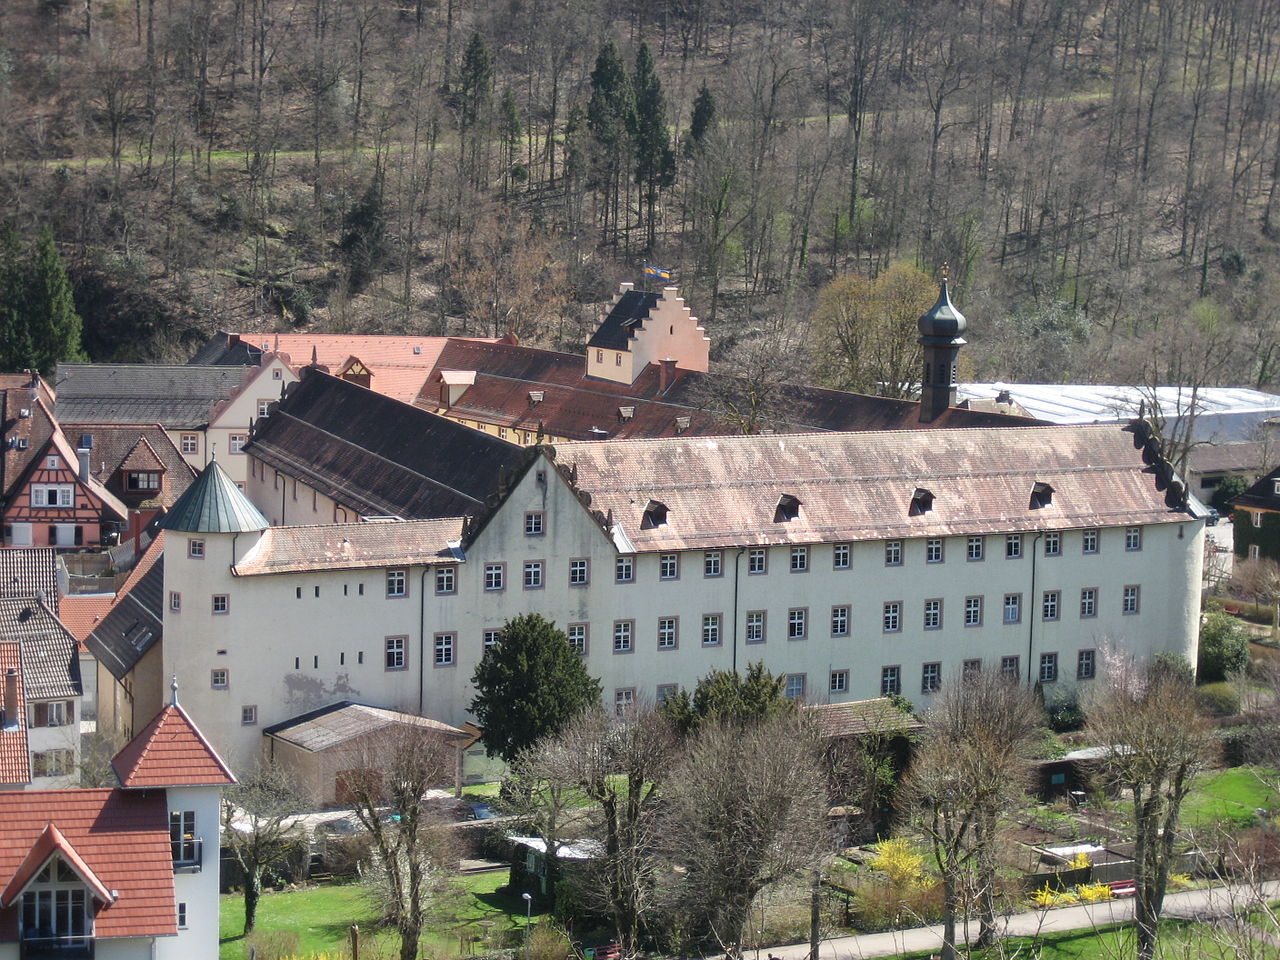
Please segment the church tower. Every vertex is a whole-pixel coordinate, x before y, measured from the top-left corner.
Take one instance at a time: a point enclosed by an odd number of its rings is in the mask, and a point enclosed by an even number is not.
[[[920,423],[931,423],[956,403],[956,360],[959,350],[966,342],[961,335],[966,329],[966,318],[952,303],[949,296],[949,280],[944,266],[937,302],[918,319],[919,341],[923,349],[923,374],[921,385]]]

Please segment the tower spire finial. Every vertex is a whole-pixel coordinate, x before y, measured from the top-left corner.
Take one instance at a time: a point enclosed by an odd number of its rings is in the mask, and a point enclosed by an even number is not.
[[[171,678],[171,705],[178,706],[178,683],[175,672]]]

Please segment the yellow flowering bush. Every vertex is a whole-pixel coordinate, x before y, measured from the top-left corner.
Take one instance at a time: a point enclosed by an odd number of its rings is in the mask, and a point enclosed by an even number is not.
[[[880,842],[875,849],[875,855],[870,862],[871,868],[886,874],[894,885],[902,887],[918,884],[924,880],[924,856],[913,849],[911,844],[906,838],[896,838]]]
[[[1084,869],[1092,866],[1092,861],[1086,852],[1080,851],[1068,862],[1068,869]]]
[[[1080,903],[1095,903],[1113,899],[1113,893],[1110,887],[1104,883],[1079,884],[1075,889]]]

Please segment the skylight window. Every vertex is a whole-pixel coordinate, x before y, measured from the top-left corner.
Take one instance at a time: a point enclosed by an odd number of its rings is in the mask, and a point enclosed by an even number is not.
[[[786,522],[798,518],[802,502],[796,496],[789,494],[782,494],[777,501],[774,518],[774,522]]]

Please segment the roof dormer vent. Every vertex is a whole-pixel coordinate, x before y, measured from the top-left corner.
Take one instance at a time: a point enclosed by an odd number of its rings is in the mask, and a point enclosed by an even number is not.
[[[20,408],[19,417],[22,419],[31,418],[31,408]]]
[[[665,504],[654,499],[649,499],[644,511],[641,524],[641,529],[651,529],[666,524],[669,510]]]
[[[1029,509],[1038,509],[1049,506],[1052,502],[1054,492],[1054,488],[1049,484],[1041,482],[1035,482],[1033,486],[1030,497]]]
[[[930,490],[923,488],[916,488],[913,493],[910,505],[909,512],[909,516],[918,516],[932,511],[935,496]]]
[[[620,406],[618,409],[618,417],[620,422],[626,422],[634,418],[635,414],[635,406]]]
[[[608,433],[605,429],[593,426],[588,431],[592,439],[603,439],[607,437]]]
[[[681,416],[675,418],[675,426],[677,434],[681,434],[690,427],[691,419],[689,416]]]
[[[798,518],[802,501],[797,497],[790,494],[782,494],[779,498],[775,507],[774,522],[787,522]]]
[[[536,391],[529,391],[528,394],[530,405],[536,405],[544,400],[544,391],[538,390]]]
[[[412,351],[414,355],[421,355],[422,351],[421,345],[413,345]]]

